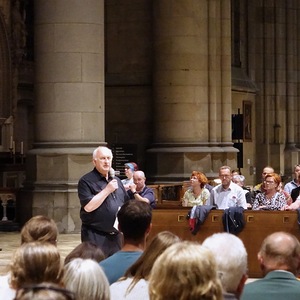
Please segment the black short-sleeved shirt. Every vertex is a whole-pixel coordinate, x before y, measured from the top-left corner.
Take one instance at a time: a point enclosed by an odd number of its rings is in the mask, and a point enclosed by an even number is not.
[[[81,205],[80,216],[83,224],[93,228],[99,231],[105,232],[109,232],[116,231],[113,227],[116,217],[118,209],[129,199],[125,189],[121,181],[118,177],[114,178],[118,180],[118,189],[109,195],[107,197],[104,201],[98,208],[91,212],[86,212],[83,207],[97,194],[107,186],[108,182],[105,177],[98,172],[95,167],[92,171],[82,176],[78,183],[78,196],[80,200]],[[111,181],[111,178],[107,179]]]

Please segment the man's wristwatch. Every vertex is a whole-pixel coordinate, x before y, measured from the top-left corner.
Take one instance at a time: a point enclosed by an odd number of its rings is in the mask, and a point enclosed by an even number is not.
[[[133,195],[138,194],[136,190],[134,193],[133,191]]]

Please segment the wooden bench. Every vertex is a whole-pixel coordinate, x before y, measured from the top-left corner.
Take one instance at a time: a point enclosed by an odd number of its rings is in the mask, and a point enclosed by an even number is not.
[[[246,224],[244,228],[238,235],[243,241],[248,253],[248,259],[249,277],[260,277],[262,276],[259,265],[257,261],[257,254],[260,248],[262,242],[265,237],[270,234],[277,231],[284,231],[289,232],[300,239],[300,229],[298,223],[298,214],[294,211],[256,211],[248,210],[244,212]],[[223,210],[214,210],[210,212],[203,225],[201,225],[199,232],[194,236],[190,231],[188,221],[186,218],[190,208],[186,207],[175,208],[173,205],[168,207],[159,207],[153,210],[152,229],[149,236],[148,241],[159,232],[167,230],[172,232],[184,240],[189,240],[202,242],[207,237],[215,233],[224,231],[222,220]]]

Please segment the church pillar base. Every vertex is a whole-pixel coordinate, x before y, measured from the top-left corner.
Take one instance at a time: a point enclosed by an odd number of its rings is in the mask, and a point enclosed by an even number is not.
[[[223,144],[190,144],[186,145],[162,144],[156,145],[152,148],[148,149],[147,166],[147,182],[156,183],[181,182],[184,180],[188,180],[192,171],[196,170],[205,173],[208,178],[211,179],[218,177],[218,169],[223,165],[227,165],[235,169],[237,165],[237,154],[238,150],[232,146],[232,143],[225,143]]]
[[[53,219],[58,226],[60,233],[71,233],[80,232],[81,225],[80,214],[80,204],[77,193],[77,185],[79,178],[93,168],[92,161],[92,156],[94,148],[55,149],[34,149],[27,157],[26,161],[27,177],[20,198],[18,205],[22,214],[17,216],[22,226],[31,216],[38,215],[45,215]]]

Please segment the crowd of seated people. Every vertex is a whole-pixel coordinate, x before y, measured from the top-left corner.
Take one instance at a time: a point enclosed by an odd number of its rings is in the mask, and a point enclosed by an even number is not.
[[[160,232],[147,242],[152,226],[152,209],[148,202],[131,199],[123,204],[117,214],[118,228],[123,237],[121,249],[107,258],[101,248],[91,241],[84,241],[70,252],[64,261],[57,247],[58,230],[54,220],[44,216],[35,216],[24,225],[21,231],[20,245],[12,257],[8,274],[0,277],[0,299],[35,300],[47,299],[47,294],[53,294],[53,299],[141,299],[145,300],[174,299],[278,299],[272,293],[268,294],[269,287],[275,286],[277,295],[284,292],[288,299],[298,299],[300,295],[300,283],[297,279],[300,269],[300,244],[296,236],[283,232],[275,232],[264,239],[258,254],[258,263],[261,267],[262,277],[253,283],[247,283],[247,253],[242,241],[236,236],[229,233],[218,233],[207,238],[203,243],[183,241],[171,232]],[[210,205],[222,209],[233,206],[240,206],[245,209],[262,210],[294,210],[300,208],[300,196],[294,200],[291,196],[292,191],[299,188],[300,166],[296,165],[295,170],[295,179],[285,185],[282,184],[281,177],[269,166],[264,168],[262,174],[262,182],[250,190],[245,188],[245,178],[240,174],[233,172],[229,166],[220,166],[219,173],[220,183],[210,189],[208,185],[208,180],[203,172],[193,171],[190,177],[190,187],[184,194],[183,206]],[[251,196],[251,200],[246,196],[249,192]]]

